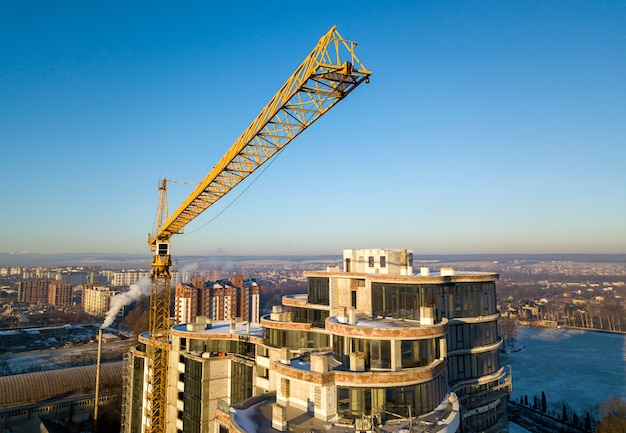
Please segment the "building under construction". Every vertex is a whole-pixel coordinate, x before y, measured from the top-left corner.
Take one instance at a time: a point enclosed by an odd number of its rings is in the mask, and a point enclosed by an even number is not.
[[[165,431],[173,433],[191,432],[292,431],[325,429],[335,431],[359,431],[504,432],[508,430],[506,407],[512,379],[500,362],[499,351],[502,341],[498,331],[499,314],[496,308],[496,274],[460,272],[445,268],[435,272],[425,267],[414,273],[410,249],[344,250],[342,267],[331,267],[324,271],[306,272],[308,290],[307,294],[283,297],[282,303],[258,323],[212,320],[200,317],[193,323],[177,325],[171,329]],[[143,433],[149,424],[145,398],[149,383],[146,346],[150,342],[145,334],[133,350],[126,368],[125,416],[123,428],[124,433]]]

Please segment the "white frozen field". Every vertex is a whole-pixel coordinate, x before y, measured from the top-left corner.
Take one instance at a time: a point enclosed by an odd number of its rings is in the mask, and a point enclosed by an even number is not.
[[[57,349],[47,349],[23,352],[0,354],[0,375],[18,374],[48,370],[73,366],[87,365],[95,363],[97,352],[97,344],[83,344],[70,347],[61,347]],[[122,354],[127,351],[133,340],[123,340],[105,343],[103,346],[103,358],[115,352],[117,357],[121,358]]]
[[[541,391],[545,392],[549,410],[561,415],[563,403],[570,410],[575,411],[580,419],[584,419],[586,412],[593,414],[598,401],[614,396],[626,399],[626,335],[564,329],[520,328],[517,341],[514,346],[516,350],[502,355],[502,363],[512,366],[513,385],[512,400],[517,401],[519,397],[527,395],[530,403],[536,394],[541,402]]]
[[[514,423],[510,422],[509,423],[509,433],[530,433],[530,431]]]

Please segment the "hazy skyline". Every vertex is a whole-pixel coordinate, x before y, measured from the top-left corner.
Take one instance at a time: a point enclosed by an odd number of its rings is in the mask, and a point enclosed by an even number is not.
[[[160,177],[200,182],[333,24],[344,38],[360,42],[356,52],[373,77],[292,142],[247,191],[251,178],[194,221],[172,241],[174,254],[340,254],[343,248],[411,248],[418,254],[497,253],[626,253],[626,217],[626,9],[623,2],[384,2],[334,3],[323,6],[277,2],[190,2],[174,7],[170,3],[8,2],[0,3],[0,162],[0,251],[146,253],[146,236],[154,227]],[[194,185],[170,184],[169,209],[173,212],[191,191]]]

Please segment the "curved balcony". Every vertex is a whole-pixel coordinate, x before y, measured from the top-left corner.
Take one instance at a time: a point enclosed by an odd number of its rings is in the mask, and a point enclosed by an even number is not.
[[[288,364],[280,362],[273,362],[273,369],[277,374],[287,378],[314,384],[323,385],[332,383],[337,386],[356,387],[391,387],[412,385],[431,381],[446,371],[446,361],[442,359],[437,360],[429,366],[404,369],[400,371],[356,371],[332,370],[325,372],[311,371],[310,364],[303,364],[296,358]]]
[[[427,338],[443,337],[447,330],[448,322],[445,318],[439,323],[432,325],[422,325],[417,321],[398,319],[384,319],[360,317],[355,319],[353,324],[349,323],[342,323],[335,317],[331,317],[326,320],[326,330],[335,335],[366,339],[412,340],[416,339]]]
[[[456,324],[467,324],[482,323],[495,321],[500,318],[500,313],[499,312],[484,316],[460,317],[451,319],[450,322],[451,325]]]
[[[260,325],[264,328],[279,329],[283,330],[298,331],[310,331],[313,326],[309,323],[292,322],[291,315],[287,313],[283,313],[286,315],[280,318],[284,320],[276,320],[272,316],[268,315],[261,317]]]
[[[486,345],[466,348],[457,349],[448,351],[448,356],[450,357],[459,355],[472,354],[476,354],[488,352],[495,350],[499,350],[500,347],[503,343],[502,337],[494,343]]]
[[[282,306],[305,307],[311,304],[308,303],[308,294],[295,294],[293,295],[284,295],[282,298]]]

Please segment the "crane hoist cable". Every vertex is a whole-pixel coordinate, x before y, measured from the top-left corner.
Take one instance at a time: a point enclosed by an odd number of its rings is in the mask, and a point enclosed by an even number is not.
[[[275,157],[268,162],[262,169],[257,176],[253,178],[251,182],[242,189],[240,193],[235,196],[227,205],[214,216],[210,220],[191,231],[181,234],[181,236],[187,236],[200,230],[215,220],[220,216],[234,204],[265,172],[277,159],[280,154],[284,148],[276,153]]]

